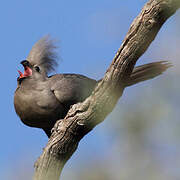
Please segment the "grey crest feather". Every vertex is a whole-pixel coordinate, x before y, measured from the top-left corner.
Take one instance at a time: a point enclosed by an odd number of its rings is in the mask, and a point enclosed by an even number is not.
[[[31,65],[35,65],[40,66],[40,67],[46,74],[51,73],[49,72],[56,70],[54,69],[58,66],[57,59],[56,48],[57,48],[54,43],[55,43],[55,41],[51,39],[49,35],[46,36],[42,38],[38,41],[35,44],[32,48],[27,58]]]

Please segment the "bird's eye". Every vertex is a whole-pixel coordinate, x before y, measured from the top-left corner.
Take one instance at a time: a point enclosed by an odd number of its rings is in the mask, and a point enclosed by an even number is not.
[[[40,68],[37,66],[34,67],[37,72],[40,72]]]

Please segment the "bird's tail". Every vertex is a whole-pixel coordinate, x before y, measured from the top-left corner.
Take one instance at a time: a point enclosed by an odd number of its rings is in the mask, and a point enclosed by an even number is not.
[[[155,78],[155,77],[160,75],[170,67],[172,67],[172,64],[167,61],[158,61],[160,62],[155,62],[139,66],[135,67],[130,77],[126,82],[125,84],[126,86],[130,86],[138,83],[144,81],[154,78]]]

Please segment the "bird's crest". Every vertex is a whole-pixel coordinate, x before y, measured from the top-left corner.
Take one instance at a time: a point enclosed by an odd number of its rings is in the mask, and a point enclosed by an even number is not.
[[[43,71],[47,74],[51,72],[52,71],[54,71],[58,64],[57,61],[57,56],[56,51],[55,40],[51,39],[49,35],[47,35],[35,43],[30,52],[27,58],[31,65],[35,65],[40,66]]]

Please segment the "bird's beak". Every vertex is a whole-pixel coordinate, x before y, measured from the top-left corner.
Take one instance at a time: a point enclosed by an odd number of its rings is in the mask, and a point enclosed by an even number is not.
[[[18,70],[19,76],[19,78],[23,78],[24,76],[22,72]]]
[[[19,76],[20,74],[19,79],[21,78],[28,77],[32,75],[32,69],[31,69],[29,61],[25,60],[23,60],[23,62],[22,60],[20,64],[22,64],[24,68],[24,74],[20,71],[18,69]]]

